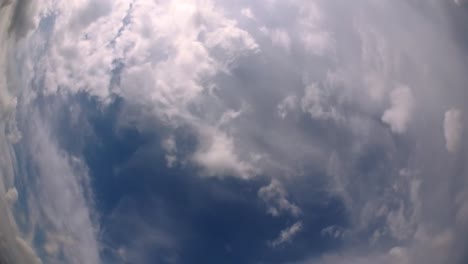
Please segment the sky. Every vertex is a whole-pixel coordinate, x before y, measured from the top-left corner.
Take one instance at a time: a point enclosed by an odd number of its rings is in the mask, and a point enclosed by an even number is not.
[[[229,263],[238,264],[415,264],[468,263],[468,169],[467,165],[468,83],[468,2],[463,0],[133,0],[0,0],[0,264],[109,264]]]

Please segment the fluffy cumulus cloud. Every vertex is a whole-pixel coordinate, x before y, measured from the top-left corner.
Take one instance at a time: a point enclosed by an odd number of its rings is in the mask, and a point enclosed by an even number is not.
[[[467,92],[466,57],[468,53],[467,28],[468,15],[464,1],[410,0],[395,1],[287,0],[234,1],[192,0],[72,0],[0,0],[0,263],[220,263],[372,263],[463,263],[467,261],[468,180],[464,131]]]
[[[411,119],[412,111],[414,102],[413,101],[413,97],[411,91],[408,87],[403,86],[396,88],[390,92],[390,97],[391,107],[385,111],[382,117],[382,121],[386,123],[390,126],[392,131],[396,133],[401,133],[405,132],[409,123]]]

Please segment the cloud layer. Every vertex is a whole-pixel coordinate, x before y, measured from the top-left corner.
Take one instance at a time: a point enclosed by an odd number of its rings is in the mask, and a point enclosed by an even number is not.
[[[189,249],[190,242],[202,249],[220,246],[222,253],[246,262],[297,263],[465,263],[468,208],[464,134],[466,86],[466,43],[463,26],[468,17],[461,1],[379,1],[303,0],[219,1],[203,0],[5,1],[0,1],[0,146],[1,150],[0,229],[6,235],[0,246],[0,263],[154,263],[178,263],[199,256]],[[309,253],[312,242],[324,246],[321,252]],[[253,240],[250,248],[241,246],[244,237]],[[240,227],[232,219],[249,219]],[[122,232],[123,226],[133,226],[129,232]],[[237,218],[232,212],[246,214]]]

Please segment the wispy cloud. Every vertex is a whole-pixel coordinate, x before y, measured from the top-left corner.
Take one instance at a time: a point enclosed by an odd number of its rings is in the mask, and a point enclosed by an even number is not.
[[[303,226],[302,222],[296,222],[291,226],[281,231],[279,235],[275,240],[271,241],[271,245],[274,247],[277,247],[285,243],[290,243],[294,237],[295,236],[302,230]]]

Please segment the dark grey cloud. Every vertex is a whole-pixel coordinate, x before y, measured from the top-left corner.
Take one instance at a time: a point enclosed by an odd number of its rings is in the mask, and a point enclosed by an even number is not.
[[[34,16],[35,0],[17,0],[12,3],[7,3],[10,1],[5,1],[1,4],[9,5],[13,5],[14,9],[8,31],[15,34],[16,38],[20,38],[24,36],[29,31],[33,29],[35,25],[34,24]]]

